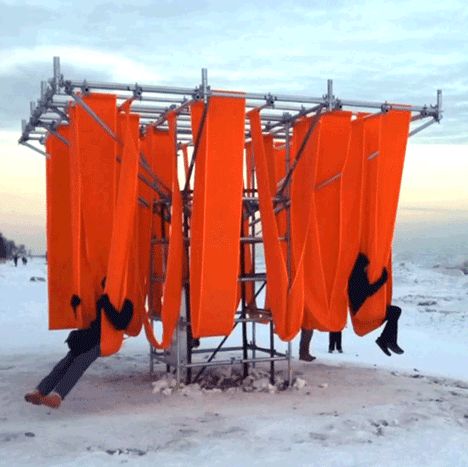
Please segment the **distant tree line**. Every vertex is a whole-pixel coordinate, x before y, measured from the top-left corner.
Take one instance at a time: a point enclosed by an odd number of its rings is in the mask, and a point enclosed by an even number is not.
[[[25,256],[28,254],[26,248],[24,244],[16,245],[14,241],[7,239],[0,231],[0,260],[4,260],[11,259],[15,254],[19,256]]]

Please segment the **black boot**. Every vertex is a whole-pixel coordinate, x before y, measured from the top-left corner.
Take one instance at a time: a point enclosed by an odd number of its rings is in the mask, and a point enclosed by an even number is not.
[[[404,352],[404,351],[401,347],[400,348],[396,342],[394,343],[387,343],[387,347],[393,352],[396,354],[403,354]]]
[[[316,359],[316,357],[311,355],[309,351],[310,344],[313,333],[313,330],[302,329],[301,333],[300,342],[299,355],[299,359],[305,361],[310,362]]]
[[[387,356],[391,356],[391,354],[389,350],[388,349],[388,343],[381,337],[383,336],[379,336],[375,341],[380,348]]]
[[[403,354],[404,350],[397,344],[398,336],[398,321],[401,314],[401,308],[390,304],[387,308],[387,317],[386,332],[384,339],[386,341],[388,349],[389,349],[396,354]]]

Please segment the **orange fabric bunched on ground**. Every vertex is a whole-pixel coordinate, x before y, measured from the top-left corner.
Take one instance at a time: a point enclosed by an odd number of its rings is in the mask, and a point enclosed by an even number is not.
[[[138,136],[138,131],[132,131],[129,114],[121,114],[121,132],[119,136],[123,143],[117,198],[115,206],[115,214],[113,219],[109,258],[107,269],[107,279],[105,291],[109,296],[110,301],[117,310],[121,309],[127,293],[127,281],[131,248],[131,244],[134,238],[134,229],[137,204],[137,181],[139,157]],[[123,338],[123,331],[116,330],[103,313],[101,320],[101,356],[107,356],[119,351]]]
[[[46,151],[49,156],[46,160],[47,221],[47,254],[48,276],[49,329],[62,329],[82,327],[81,309],[77,308],[76,315],[70,305],[70,299],[73,293],[74,278],[73,273],[73,264],[70,258],[72,250],[72,218],[71,203],[70,154],[69,147],[52,133],[46,140]],[[66,126],[61,126],[56,130],[64,139],[69,140],[70,128]]]
[[[190,272],[190,299],[192,332],[195,337],[229,335],[232,329],[237,302],[242,204],[244,135],[245,99],[240,97],[210,97],[205,124],[196,159],[193,207],[191,227]],[[194,103],[192,107],[192,129],[195,141],[201,121],[204,103]]]
[[[178,181],[176,135],[176,114],[172,113],[168,115],[169,132],[166,133],[167,137],[160,135],[158,148],[162,157],[160,162],[165,165],[165,175],[156,172],[158,176],[164,177],[164,182],[170,182],[172,203],[170,228],[168,230],[169,245],[165,267],[165,278],[162,293],[161,316],[163,327],[163,336],[160,343],[154,334],[149,317],[146,313],[143,322],[147,338],[154,348],[165,349],[170,347],[172,339],[180,314],[182,287],[182,272],[184,259],[182,225],[182,199]],[[153,218],[153,221],[159,222],[158,218]]]
[[[362,227],[360,249],[369,259],[370,263],[367,269],[369,281],[374,282],[381,276],[383,269],[387,267],[390,277],[391,269],[391,249],[407,141],[411,115],[409,111],[391,111],[379,117],[368,118],[371,124],[366,125],[365,138],[366,173],[364,188]],[[386,305],[391,303],[391,277],[388,282],[375,294],[367,299],[352,319],[354,329],[357,335],[365,335],[380,326],[386,317]]]

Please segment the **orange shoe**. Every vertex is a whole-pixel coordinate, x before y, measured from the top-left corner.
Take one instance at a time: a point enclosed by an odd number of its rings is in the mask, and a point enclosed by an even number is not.
[[[25,394],[24,398],[26,401],[35,405],[41,405],[41,400],[43,396],[37,389],[33,391],[26,394]]]
[[[41,403],[51,408],[58,409],[61,404],[62,400],[61,396],[57,393],[53,392],[49,394],[41,397]]]

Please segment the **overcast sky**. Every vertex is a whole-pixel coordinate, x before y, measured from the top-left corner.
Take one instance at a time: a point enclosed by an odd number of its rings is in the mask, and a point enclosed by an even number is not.
[[[314,96],[325,94],[327,78],[333,78],[337,97],[419,104],[435,104],[436,89],[443,88],[445,116],[441,124],[433,126],[413,139],[412,143],[441,144],[468,144],[468,3],[460,0],[374,1],[206,1],[156,0],[148,1],[0,1],[0,217],[0,226],[13,223],[14,207],[5,205],[5,200],[33,188],[11,188],[12,173],[20,161],[25,165],[41,156],[17,148],[14,143],[19,135],[20,120],[29,115],[29,101],[37,99],[41,81],[52,76],[52,56],[60,55],[65,78],[194,86],[200,82],[200,67],[208,67],[211,87],[250,91],[299,93]],[[42,172],[38,171],[37,179],[33,176],[27,183],[44,193]],[[22,198],[17,198],[17,204],[29,204]],[[43,230],[43,220],[34,223]],[[38,216],[36,210],[26,215]]]
[[[418,140],[426,142],[468,142],[468,9],[466,1],[441,0],[403,1],[222,1],[190,0],[116,1],[15,1],[0,1],[0,123],[2,127],[18,128],[18,121],[28,113],[29,101],[38,97],[40,79],[50,78],[52,55],[61,55],[64,74],[68,77],[150,83],[178,83],[191,86],[199,83],[201,66],[208,66],[210,83],[214,86],[245,90],[302,92],[312,95],[323,95],[327,78],[334,78],[336,96],[415,103],[434,103],[436,88],[443,88],[446,113],[444,124],[421,135]]]

